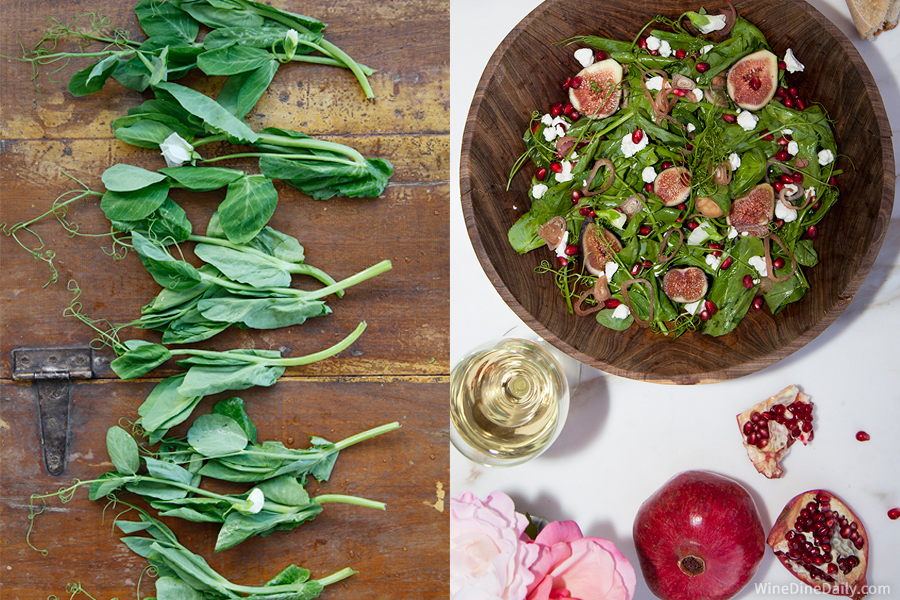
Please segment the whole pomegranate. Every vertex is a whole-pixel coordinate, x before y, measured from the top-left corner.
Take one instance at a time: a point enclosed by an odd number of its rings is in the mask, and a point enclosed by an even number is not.
[[[662,600],[723,600],[734,597],[753,578],[764,555],[765,535],[755,503],[746,490],[735,481],[713,473],[702,471],[688,471],[676,475],[642,504],[635,520],[633,533],[641,569],[650,591]]]
[[[781,562],[798,578],[820,591],[835,595],[848,596],[856,600],[865,596],[868,555],[868,535],[861,521],[846,504],[831,492],[823,490],[811,490],[795,497],[786,505],[769,534],[767,542]]]

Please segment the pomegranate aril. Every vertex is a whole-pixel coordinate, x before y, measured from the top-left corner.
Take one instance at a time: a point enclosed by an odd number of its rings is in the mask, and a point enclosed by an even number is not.
[[[780,269],[784,267],[785,263],[784,259],[779,257],[772,262],[774,269]]]
[[[691,230],[695,230],[699,225],[700,224],[695,221],[689,221],[686,226]]]
[[[762,84],[761,79],[760,81],[759,77],[753,76],[755,77],[751,77],[748,83],[750,88],[754,90],[759,90]]]
[[[644,49],[648,48],[647,47],[647,38],[644,36],[639,37],[639,38],[637,43],[639,48]]]
[[[621,301],[617,299],[613,298],[611,298],[605,301],[605,308],[615,308],[621,305]]]
[[[687,56],[687,52],[684,49],[680,48],[675,50],[675,56],[678,60],[682,60]]]
[[[563,111],[563,103],[558,103],[551,106],[549,111],[552,116],[556,117],[561,115]]]
[[[647,193],[652,193],[654,188],[652,183],[646,183],[644,187],[644,188]]]
[[[643,268],[647,269],[651,268],[653,263],[649,260],[644,260],[642,264]]]
[[[794,101],[792,98],[788,97],[784,97],[783,99],[783,103],[785,107],[792,108],[794,107]]]
[[[722,119],[727,123],[732,124],[736,122],[736,116],[733,114],[729,113],[725,113],[722,115]]]
[[[561,163],[557,162],[551,162],[549,166],[550,170],[554,172],[555,173],[561,173],[563,170]]]
[[[571,77],[567,77],[561,86],[563,91],[567,91],[571,86],[572,79]]]
[[[589,206],[584,206],[579,209],[579,214],[582,216],[588,216],[589,214],[593,209]]]
[[[595,55],[595,57],[597,61],[601,61],[605,60],[609,58],[609,53],[603,50],[596,50]]]
[[[536,179],[540,181],[543,181],[546,177],[547,173],[547,169],[543,167],[542,167],[537,170],[536,175]]]
[[[790,157],[789,153],[785,150],[781,150],[775,154],[773,158],[778,161],[786,161]]]
[[[760,310],[763,308],[764,300],[762,296],[758,296],[756,297],[755,297],[752,303],[752,308],[755,310]]]
[[[811,425],[813,424],[808,421],[807,421],[803,423],[801,427],[802,431],[807,433],[811,431],[812,431],[813,426]]]
[[[780,181],[777,181],[772,184],[773,189],[777,192],[781,191],[784,187],[784,183]]]
[[[582,78],[578,76],[576,76],[571,79],[570,83],[570,87],[573,89],[579,89],[582,83]]]
[[[706,310],[702,310],[699,315],[700,320],[704,322],[708,321],[710,317],[710,313]],[[758,445],[759,439],[755,433],[748,438],[748,442],[752,445]]]
[[[788,89],[782,86],[778,86],[776,89],[776,96],[780,98],[785,98],[788,94]]]
[[[778,61],[777,65],[779,70],[786,70],[786,62],[784,61]]]
[[[712,301],[708,300],[706,300],[704,306],[705,304],[705,309],[709,311],[711,315],[714,315],[717,311],[717,306]],[[768,433],[765,434],[768,435]]]
[[[557,261],[560,266],[566,266],[568,265],[568,261],[565,257],[557,256]]]
[[[643,129],[635,129],[632,133],[632,142],[635,144],[639,144],[643,138],[644,134]]]
[[[567,256],[575,256],[579,254],[580,250],[578,246],[573,244],[572,245],[568,245],[564,251]]]
[[[639,274],[641,270],[641,263],[636,263],[631,267],[630,271],[631,275],[635,276]]]
[[[856,435],[856,439],[861,442],[868,441],[872,438],[870,436],[867,432],[863,431],[859,431]]]
[[[702,62],[698,62],[695,67],[698,72],[703,73],[709,70],[710,66],[708,63]]]
[[[818,233],[818,229],[816,225],[812,225],[807,229],[806,234],[806,236],[811,239],[813,239],[817,237]]]
[[[720,266],[720,269],[725,270],[729,269],[733,262],[733,261],[732,257],[726,257],[722,262]]]
[[[754,430],[752,422],[748,421],[744,424],[743,429],[743,431],[745,435],[749,435]]]
[[[669,161],[665,161],[661,164],[661,168],[663,169],[667,169],[672,167],[675,164]]]
[[[648,225],[642,225],[639,230],[640,235],[648,235],[653,232],[652,231],[652,227]]]
[[[582,195],[581,191],[576,189],[577,190],[572,190],[571,194],[571,198],[574,204],[575,203],[576,203],[581,199]]]
[[[889,510],[887,514],[888,516],[891,520],[895,520],[900,519],[900,507],[896,507]]]
[[[676,206],[676,209],[682,211],[686,210],[686,204],[682,203],[681,203]]]

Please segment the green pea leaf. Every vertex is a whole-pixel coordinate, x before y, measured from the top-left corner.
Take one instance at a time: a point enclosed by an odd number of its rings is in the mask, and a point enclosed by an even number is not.
[[[241,143],[255,143],[258,139],[258,135],[243,122],[238,119],[213,100],[201,93],[181,85],[168,82],[161,82],[154,87],[169,93],[181,106],[193,115],[201,119],[215,130],[222,131]]]
[[[244,366],[206,366],[198,365],[190,367],[184,381],[178,389],[179,393],[183,395],[210,395],[224,391],[245,389],[255,386],[268,387],[275,384],[285,370],[285,366],[273,366],[245,363]]]
[[[119,57],[115,55],[111,55],[80,71],[71,77],[68,86],[68,90],[72,95],[77,97],[89,95],[100,91],[104,86],[106,82],[119,65]]]
[[[118,163],[105,170],[101,177],[101,181],[108,190],[119,192],[126,192],[139,190],[161,181],[165,180],[165,175],[161,173],[151,171],[135,166],[122,163]]]
[[[125,353],[112,361],[109,365],[119,377],[124,380],[136,378],[150,371],[163,363],[171,357],[171,353],[165,346],[149,343],[144,343],[130,349]]]
[[[105,192],[101,199],[101,208],[109,220],[130,221],[137,221],[147,217],[163,205],[167,197],[170,186],[165,180],[160,182],[148,185],[138,190],[121,192],[112,190]]]
[[[303,324],[307,318],[329,315],[331,311],[322,300],[310,300],[302,298],[218,298],[200,301],[197,308],[203,316],[213,321],[244,325],[254,329],[271,329]]]
[[[91,484],[89,490],[89,500],[98,500],[105,497],[121,488],[125,482],[122,478],[120,472],[107,472],[100,476],[97,481]]]
[[[245,117],[253,108],[267,90],[279,67],[279,63],[273,59],[251,71],[247,71],[228,78],[217,97],[217,101],[229,112],[239,118]]]
[[[246,433],[239,423],[227,416],[220,414],[209,414],[199,416],[194,422],[187,435],[188,442],[195,451],[209,458],[237,453],[241,451],[247,446],[248,440]]]
[[[229,27],[258,27],[264,24],[264,19],[255,13],[229,8],[221,8],[202,2],[184,2],[180,6],[199,22],[212,28]]]
[[[162,168],[158,171],[173,179],[178,185],[192,191],[209,191],[221,188],[245,175],[243,171],[216,167],[199,167],[183,166]]]
[[[175,36],[184,42],[194,42],[199,32],[199,23],[184,11],[178,8],[175,3],[159,0],[142,0],[135,6],[134,11],[142,28],[148,37],[159,36]]]
[[[156,596],[158,600],[204,600],[206,597],[202,592],[198,591],[183,581],[172,577],[161,577],[155,581]]]
[[[125,232],[132,232],[136,231],[148,238],[159,240],[162,244],[177,243],[185,241],[190,237],[192,231],[190,222],[187,218],[185,211],[170,198],[166,198],[162,205],[153,213],[146,218],[138,221],[127,221],[111,220],[113,225],[117,230]]]
[[[382,194],[393,172],[392,163],[382,159],[366,159],[365,164],[350,165],[322,160],[311,160],[291,159],[274,156],[262,156],[259,162],[261,172],[268,177],[274,179],[282,179],[305,194],[317,200],[323,200],[337,196],[375,198]],[[321,155],[325,153],[315,152],[312,154]]]
[[[269,48],[273,45],[284,40],[289,27],[274,23],[267,23],[259,27],[221,27],[212,31],[203,38],[203,47],[208,50],[236,45],[259,48]],[[315,43],[321,41],[323,35],[300,34],[299,38]],[[304,45],[299,45],[298,52],[302,49]]]
[[[200,273],[190,264],[173,258],[164,250],[139,233],[135,231],[132,234],[132,243],[146,269],[161,286],[174,290],[191,288],[201,280]]]
[[[185,375],[181,374],[163,380],[155,386],[142,405],[138,408],[138,412],[141,416],[139,423],[152,439],[156,431],[162,431],[162,433],[187,419],[193,409],[201,400],[203,396],[184,396],[178,393],[178,388],[184,380]]]
[[[115,426],[108,428],[106,439],[108,453],[111,461],[117,472],[126,475],[134,475],[140,467],[140,459],[137,444],[133,437],[120,427]]]
[[[238,397],[233,397],[226,400],[222,400],[215,405],[213,409],[213,414],[220,414],[229,417],[239,424],[244,431],[249,443],[257,444],[257,428],[248,415],[244,406],[244,401]]]
[[[277,71],[277,63],[274,59],[272,54],[266,50],[249,46],[232,45],[206,51],[197,57],[197,65],[205,73],[212,76],[233,75],[255,70],[268,64],[274,63]]]
[[[155,478],[171,481],[187,485],[192,485],[193,478],[193,474],[182,467],[171,462],[162,461],[151,457],[144,457],[144,461],[150,475]]]
[[[236,244],[242,244],[250,241],[261,231],[273,214],[277,204],[278,196],[272,181],[264,175],[246,175],[228,185],[226,196],[218,208],[219,220],[228,240]]]
[[[231,279],[259,288],[268,287],[288,287],[291,283],[291,273],[287,269],[285,263],[273,257],[262,256],[231,248],[210,244],[198,243],[194,250],[197,256],[208,263],[214,265],[224,274]]]
[[[176,129],[163,122],[147,118],[148,119],[139,119],[130,124],[116,127],[114,121],[114,134],[117,139],[129,144],[140,147],[158,150],[161,143],[172,134],[176,132]],[[192,138],[184,138],[191,141]]]

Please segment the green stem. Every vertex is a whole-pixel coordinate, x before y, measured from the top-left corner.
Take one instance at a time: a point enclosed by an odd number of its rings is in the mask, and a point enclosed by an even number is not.
[[[209,163],[236,158],[274,157],[288,159],[329,162],[351,166],[359,166],[358,162],[327,156],[308,154],[261,153],[237,153],[228,155],[205,159],[201,162]]]
[[[323,150],[345,155],[360,164],[365,164],[365,157],[354,149],[342,144],[313,138],[295,138],[281,135],[258,133],[259,138],[259,142],[268,143],[279,146],[291,148],[299,148],[315,150]]]
[[[394,422],[376,427],[349,437],[336,443],[334,448],[339,451],[363,441],[400,428],[399,422]]]
[[[379,509],[384,511],[387,507],[384,503],[367,499],[350,496],[335,494],[330,494],[326,495],[322,495],[311,498],[312,501],[318,504],[331,503],[340,503]]]
[[[351,576],[357,573],[357,572],[350,568],[345,568],[327,577],[317,580],[317,582],[323,586],[327,586],[334,583],[338,582]]]
[[[371,99],[375,97],[372,89],[365,74],[358,63],[338,47],[323,38],[322,45],[325,50],[339,60],[343,61],[356,77],[364,91],[367,98]]]
[[[229,351],[221,352],[190,349],[178,349],[170,351],[174,355],[187,355],[202,356],[210,358],[222,358],[233,359],[244,362],[272,366],[300,366],[313,363],[335,355],[347,348],[361,336],[367,326],[366,322],[361,322],[354,331],[340,342],[322,351],[308,355],[298,357],[278,359],[235,353]]]

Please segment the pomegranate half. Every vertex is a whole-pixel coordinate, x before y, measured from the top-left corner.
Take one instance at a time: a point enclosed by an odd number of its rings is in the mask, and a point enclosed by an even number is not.
[[[649,590],[661,600],[724,600],[733,597],[750,582],[757,570],[765,552],[765,536],[755,502],[743,486],[730,479],[707,471],[688,471],[676,475],[641,505],[634,523],[633,533],[641,569]]]
[[[784,507],[766,541],[783,565],[798,578],[817,590],[834,595],[847,596],[857,600],[865,596],[869,538],[861,521],[847,504],[832,493],[824,490],[811,490],[795,497]]]

